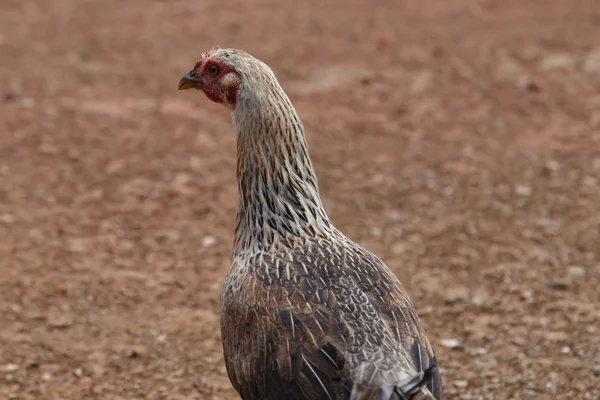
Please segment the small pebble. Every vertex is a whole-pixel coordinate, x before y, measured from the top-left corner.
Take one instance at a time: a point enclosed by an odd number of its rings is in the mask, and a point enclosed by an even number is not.
[[[580,277],[584,276],[586,272],[584,268],[580,266],[570,266],[569,265],[568,270],[569,275],[576,277]]]
[[[166,388],[161,388],[159,389],[161,396],[161,400],[171,400],[171,397],[170,397]]]
[[[533,192],[532,188],[530,186],[522,185],[517,185],[515,188],[515,193],[520,196],[525,197],[531,196]]]
[[[546,228],[555,229],[560,227],[560,224],[554,220],[549,218],[541,218],[536,221],[536,225],[539,227]]]
[[[478,347],[471,350],[471,354],[476,355],[484,355],[488,353],[488,351],[487,349],[482,347]]]
[[[157,336],[156,341],[159,344],[165,344],[167,339],[166,335],[162,334]]]
[[[546,164],[546,168],[551,171],[557,171],[560,169],[560,165],[557,161],[553,160],[549,160]]]
[[[484,301],[481,297],[477,297],[477,296],[471,299],[472,304],[476,306],[480,306],[484,305]]]
[[[433,307],[431,306],[426,306],[419,311],[419,315],[424,315],[431,314],[433,311]]]
[[[562,353],[565,354],[569,354],[571,352],[571,348],[567,346],[564,346],[561,350]]]
[[[523,291],[521,295],[521,296],[526,302],[531,304],[534,300],[533,293],[530,291]]]
[[[9,363],[11,364],[7,364],[1,367],[2,372],[9,373],[11,373],[17,371],[19,368],[20,367],[16,364]]]
[[[16,219],[13,215],[9,214],[1,214],[0,217],[0,224],[3,224],[8,225],[13,223],[17,220]]]
[[[16,313],[16,314],[21,313],[22,309],[21,306],[20,306],[16,304],[10,304],[8,307],[11,312]]]
[[[459,388],[466,388],[468,385],[468,381],[464,380],[458,380],[453,382],[453,385]]]
[[[206,248],[211,247],[216,243],[216,239],[212,236],[208,235],[210,236],[205,236],[202,240],[202,246]]]
[[[73,371],[73,375],[78,378],[82,378],[81,377],[83,374],[83,372],[81,368],[78,368]]]
[[[462,347],[461,343],[459,340],[453,339],[442,339],[440,342],[441,345],[448,348],[454,349],[458,349]]]
[[[575,65],[576,61],[575,57],[570,54],[566,53],[556,53],[558,54],[553,54],[546,57],[540,62],[540,69],[544,70],[548,70],[565,69],[571,68]]]
[[[377,227],[373,227],[370,231],[371,235],[375,237],[380,237],[382,235],[382,231],[381,228]]]
[[[408,214],[404,212],[400,211],[395,211],[391,213],[390,218],[395,222],[400,222],[408,219]]]

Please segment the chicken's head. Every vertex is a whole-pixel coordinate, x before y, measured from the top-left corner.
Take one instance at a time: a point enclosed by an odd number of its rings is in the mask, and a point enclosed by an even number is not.
[[[179,83],[179,90],[195,89],[203,91],[208,98],[215,102],[224,104],[230,107],[235,107],[240,86],[241,80],[241,76],[236,63],[237,59],[236,54],[229,49],[221,49],[217,46],[212,49],[207,53],[203,53],[192,69],[182,77]]]

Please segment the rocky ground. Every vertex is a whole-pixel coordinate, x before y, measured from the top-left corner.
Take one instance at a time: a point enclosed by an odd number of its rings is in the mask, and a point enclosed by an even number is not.
[[[600,399],[600,2],[580,0],[408,0],[279,2],[271,0],[122,2],[117,0],[3,1],[0,10],[0,399],[237,399],[224,371],[218,326],[220,289],[229,263],[235,202],[235,143],[227,111],[195,92],[176,92],[178,80],[201,53],[216,44],[243,49],[271,64],[303,118],[325,205],[335,223],[346,234],[380,256],[400,278],[411,295],[439,356],[447,399]]]

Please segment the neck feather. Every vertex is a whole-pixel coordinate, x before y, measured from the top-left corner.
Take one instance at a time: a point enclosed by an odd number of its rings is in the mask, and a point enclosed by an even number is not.
[[[303,126],[291,102],[273,76],[268,86],[262,85],[262,91],[248,89],[239,96],[237,104],[232,114],[237,136],[237,176],[239,189],[234,249],[234,253],[292,243],[313,237],[333,228],[324,210],[319,194],[316,176],[307,149]]]

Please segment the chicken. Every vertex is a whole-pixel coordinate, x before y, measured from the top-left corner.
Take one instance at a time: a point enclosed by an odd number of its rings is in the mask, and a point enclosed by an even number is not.
[[[303,125],[288,97],[267,65],[243,51],[216,47],[204,54],[191,70],[180,79],[179,89],[199,89],[212,101],[223,104],[230,109],[237,139],[237,181],[239,190],[232,261],[223,289],[221,329],[226,367],[231,383],[244,400],[312,400],[322,399],[335,400],[442,399],[441,379],[432,347],[425,334],[412,302],[396,277],[378,258],[349,239],[334,227],[323,207],[314,170],[308,154]]]

